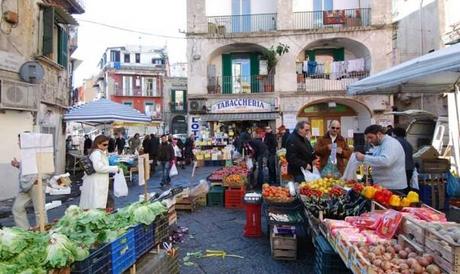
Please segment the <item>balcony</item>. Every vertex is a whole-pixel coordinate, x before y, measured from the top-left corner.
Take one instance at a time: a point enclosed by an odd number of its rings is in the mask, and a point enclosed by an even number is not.
[[[320,73],[312,75],[305,76],[301,74],[297,74],[297,90],[299,91],[316,93],[317,92],[342,92],[346,90],[348,85],[349,85],[370,75],[368,71],[361,71],[359,72],[352,72],[340,74],[331,74]]]
[[[125,96],[144,97],[160,97],[160,95],[158,91],[148,90],[138,87],[134,88],[130,89],[132,90],[123,90],[123,88],[115,88],[115,96]]]
[[[274,92],[274,75],[252,75],[250,76],[226,76],[208,77],[208,94],[242,94],[257,93]]]
[[[277,13],[270,13],[268,14],[259,14],[241,15],[219,16],[212,16],[208,17],[208,33],[210,34],[223,35],[227,33],[239,33],[262,32],[276,31],[276,27]]]
[[[300,29],[304,30],[313,29],[334,29],[338,28],[361,27],[369,26],[371,22],[371,8],[359,8],[357,9],[351,9],[327,11],[314,11],[298,12],[294,12],[294,29]]]

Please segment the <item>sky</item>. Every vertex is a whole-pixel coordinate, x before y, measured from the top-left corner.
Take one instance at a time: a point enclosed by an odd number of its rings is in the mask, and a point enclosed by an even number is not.
[[[119,30],[95,24],[82,21],[86,20],[104,24],[148,33],[164,35],[176,37],[184,37],[186,36],[178,31],[186,31],[186,0],[85,0],[85,13],[81,15],[74,15],[79,22],[78,35],[78,48],[72,57],[82,60],[83,62],[76,70],[75,75],[74,86],[80,86],[84,80],[90,77],[98,72],[97,65],[105,49],[112,46],[137,45],[149,45],[161,47],[167,45],[170,63],[179,62],[186,62],[186,43],[185,39],[178,39],[158,37]]]

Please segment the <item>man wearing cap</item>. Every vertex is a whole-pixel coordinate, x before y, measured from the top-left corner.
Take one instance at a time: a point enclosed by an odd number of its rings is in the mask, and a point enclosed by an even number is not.
[[[276,138],[272,131],[271,127],[267,126],[265,129],[265,135],[263,139],[264,142],[267,147],[268,152],[267,157],[267,165],[269,173],[269,184],[272,185],[276,183],[276,172],[275,163],[277,146],[278,146]]]

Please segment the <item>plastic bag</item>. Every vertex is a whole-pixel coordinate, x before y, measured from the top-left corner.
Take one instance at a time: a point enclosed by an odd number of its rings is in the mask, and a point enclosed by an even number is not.
[[[313,172],[311,172],[308,170],[302,167],[301,166],[301,170],[304,176],[305,182],[310,182],[321,178],[321,174],[320,176],[318,169],[315,167],[313,168]]]
[[[352,153],[346,167],[344,171],[344,173],[341,179],[345,180],[346,181],[351,180],[355,180],[357,179],[356,172],[361,162],[356,159],[356,154],[354,153]]]
[[[178,175],[178,171],[175,163],[173,163],[170,170],[169,176],[172,177]]]
[[[377,226],[376,230],[376,234],[381,237],[384,238],[389,239],[393,238],[393,237],[398,229],[400,224],[402,220],[402,214],[399,212],[391,209],[386,211],[380,219]]]
[[[114,193],[115,197],[120,197],[127,196],[128,194],[128,187],[122,170],[120,168],[120,171],[114,175]]]
[[[337,165],[332,158],[332,156],[330,156],[326,165],[321,171],[321,176],[323,177],[327,177],[340,178],[341,176],[340,172],[337,167]]]
[[[457,177],[456,177],[449,172],[448,174],[447,181],[447,193],[449,197],[460,197],[460,183]]]
[[[252,158],[249,158],[249,156],[246,160],[246,165],[248,170],[252,170],[254,165],[253,164]]]
[[[409,184],[412,189],[414,189],[419,190],[419,186],[418,177],[419,174],[416,168],[415,167],[411,178],[410,184]]]

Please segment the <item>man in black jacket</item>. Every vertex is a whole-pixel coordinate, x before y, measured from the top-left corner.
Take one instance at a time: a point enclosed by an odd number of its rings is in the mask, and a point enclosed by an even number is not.
[[[116,139],[116,144],[117,150],[119,155],[123,154],[124,149],[126,144],[126,141],[123,136],[122,133],[118,133]]]
[[[174,158],[174,150],[172,146],[168,141],[168,136],[166,135],[162,135],[161,138],[161,144],[159,145],[158,156],[158,160],[161,164],[162,176],[161,184],[162,188],[165,184],[170,184],[171,178],[170,180],[169,172],[170,174],[171,163]]]
[[[265,135],[263,140],[265,144],[267,147],[268,152],[267,159],[267,165],[269,173],[269,184],[272,185],[276,184],[276,166],[275,168],[276,153],[278,144],[275,136],[272,131],[271,126],[270,128],[269,126],[265,128]]]
[[[288,162],[288,174],[293,176],[295,181],[300,183],[304,181],[304,177],[301,168],[307,169],[311,171],[316,157],[315,157],[313,148],[310,143],[307,137],[310,135],[310,125],[307,121],[298,122],[294,131],[289,137],[287,141],[287,153],[286,158]]]
[[[149,153],[150,151],[150,144],[151,140],[150,139],[150,135],[146,134],[144,137],[142,144],[142,149],[144,154],[151,154]]]
[[[87,134],[86,136],[85,134],[84,139],[85,137],[84,144],[84,155],[88,155],[89,153],[90,148],[91,150],[92,145],[92,141]]]
[[[263,141],[259,137],[258,139],[254,132],[254,138],[250,140],[245,145],[249,148],[245,151],[252,151],[252,157],[254,161],[253,171],[251,174],[251,184],[256,187],[261,187],[264,182],[264,158],[267,158],[267,147]],[[255,186],[255,177],[254,179],[256,168],[257,170],[257,183]]]
[[[158,137],[155,136],[155,134],[150,134],[149,153],[149,158],[152,162],[151,167],[151,174],[154,174],[156,166],[157,166],[157,159],[160,142]]]
[[[409,191],[411,188],[411,182],[415,166],[413,158],[413,149],[410,143],[407,141],[406,136],[406,130],[402,128],[398,127],[392,129],[392,133],[395,138],[399,141],[404,150],[405,154],[405,159],[406,177]]]

